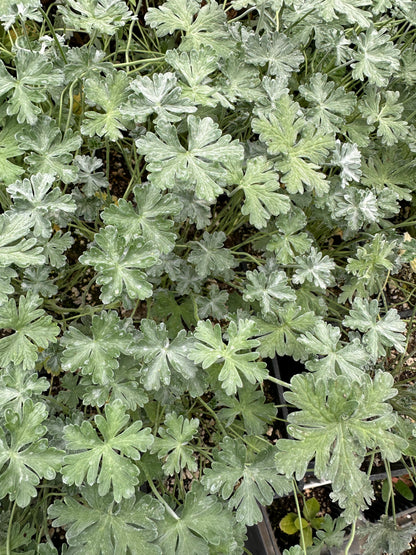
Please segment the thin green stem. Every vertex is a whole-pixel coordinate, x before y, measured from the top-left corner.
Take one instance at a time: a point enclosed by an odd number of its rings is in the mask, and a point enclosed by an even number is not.
[[[7,533],[6,544],[6,555],[11,555],[11,534],[14,515],[14,514],[16,507],[16,501],[14,501],[9,520]]]
[[[344,555],[348,555],[350,549],[354,540],[356,529],[356,520],[354,520],[352,524],[352,526],[349,540],[346,546],[344,553]]]

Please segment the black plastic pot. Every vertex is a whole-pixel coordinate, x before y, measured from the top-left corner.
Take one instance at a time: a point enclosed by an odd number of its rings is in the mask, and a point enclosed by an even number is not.
[[[248,538],[245,545],[246,549],[253,555],[281,555],[281,551],[279,550],[273,530],[267,513],[267,509],[261,506],[261,510],[263,515],[263,521],[254,526],[248,527],[247,532],[247,536]]]

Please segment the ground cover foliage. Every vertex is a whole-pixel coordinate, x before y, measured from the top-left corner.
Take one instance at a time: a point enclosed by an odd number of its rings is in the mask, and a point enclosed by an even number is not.
[[[308,469],[332,484],[332,497],[343,511],[335,523],[327,514],[310,547],[303,536],[292,553],[319,553],[324,546],[342,544],[346,525],[351,525],[351,542],[357,519],[374,497],[369,475],[374,462],[381,459],[386,467],[404,457],[411,476],[415,446],[413,310],[397,312],[414,304],[415,208],[412,199],[416,174],[416,95],[415,4],[408,0],[236,0],[226,1],[168,0],[163,3],[110,0],[66,0],[51,2],[4,0],[0,12],[0,555],[243,554],[246,528],[261,520],[260,506],[292,491]],[[266,362],[277,354],[304,362],[307,370],[283,384],[291,408],[286,438],[274,439],[269,433],[281,412],[265,394],[264,382],[274,382]],[[366,529],[370,553],[402,553],[412,535],[387,518]],[[392,484],[386,502],[395,508]]]

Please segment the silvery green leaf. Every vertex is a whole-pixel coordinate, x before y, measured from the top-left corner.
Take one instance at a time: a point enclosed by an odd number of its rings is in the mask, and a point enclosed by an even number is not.
[[[168,217],[179,213],[181,206],[177,199],[171,194],[164,194],[152,184],[147,183],[142,185],[136,185],[133,189],[135,200],[135,205],[123,199],[119,199],[118,204],[112,204],[102,212],[102,218],[105,223],[117,227],[119,233],[128,240],[140,237],[153,244],[155,248],[166,254],[172,250],[175,244],[176,234],[172,231],[173,221]]]
[[[39,12],[38,8],[40,7],[40,0],[25,0],[25,2],[18,2],[15,0],[3,0],[0,15],[0,22],[2,22],[3,26],[6,31],[15,24],[17,20],[21,21],[24,24],[27,20],[42,21],[42,16]]]
[[[24,172],[24,168],[20,165],[12,162],[8,159],[19,156],[22,152],[22,151],[15,137],[16,132],[21,128],[13,119],[9,118],[4,123],[3,127],[0,131],[0,183],[5,184],[6,186],[12,183]]]
[[[133,92],[129,96],[128,104],[121,108],[121,113],[130,117],[137,123],[144,123],[151,114],[156,114],[155,123],[162,121],[173,122],[180,121],[186,113],[191,113],[196,111],[196,107],[191,104],[188,98],[182,96],[181,88],[178,84],[177,79],[173,73],[154,73],[151,78],[147,76],[139,76],[130,83],[130,88]]]
[[[93,266],[97,273],[97,283],[102,286],[100,297],[105,304],[119,298],[125,291],[130,299],[144,299],[152,295],[152,287],[142,269],[150,267],[157,262],[159,255],[151,243],[145,241],[140,237],[127,241],[114,226],[105,226],[95,236],[94,242],[90,245],[88,251],[84,252],[79,259],[83,264]]]
[[[332,198],[330,207],[334,220],[342,227],[355,232],[364,227],[379,220],[380,214],[376,195],[371,190],[365,189],[359,189],[355,187],[349,186],[348,189],[342,189],[334,193]]]
[[[104,161],[94,156],[93,157],[86,155],[76,155],[74,161],[74,162],[78,169],[77,183],[83,184],[82,190],[87,197],[91,197],[102,188],[107,188],[109,184],[107,179],[102,171],[97,172],[96,170],[102,167]]]
[[[37,246],[37,242],[34,237],[24,238],[30,234],[31,222],[25,214],[20,214],[13,212],[0,215],[0,268],[5,268],[13,264],[23,268],[33,265],[39,265],[45,263],[45,258],[42,254],[42,246]]]
[[[67,26],[89,34],[108,35],[112,36],[132,18],[132,13],[128,8],[124,1],[116,0],[67,0],[66,4],[58,6],[59,13],[62,14],[64,21]]]
[[[211,218],[211,209],[208,201],[196,197],[193,191],[187,190],[179,190],[174,192],[174,198],[179,200],[182,206],[180,213],[174,218],[176,222],[182,222],[188,219],[191,224],[195,224],[197,230],[203,229],[209,225]]]
[[[113,66],[111,62],[104,61],[106,57],[106,53],[93,46],[85,45],[81,47],[72,47],[66,52],[67,62],[64,66],[65,82],[71,84],[77,80],[95,74],[99,75],[101,72],[105,74],[111,73]]]
[[[325,21],[328,22],[339,19],[339,16],[343,16],[350,24],[357,24],[364,29],[370,26],[372,19],[372,14],[367,10],[361,8],[372,4],[371,0],[319,0],[315,5],[320,14]]]
[[[46,377],[39,377],[38,373],[31,373],[26,370],[20,365],[10,365],[2,370],[0,377],[0,407],[3,412],[8,408],[13,410],[13,412],[20,413],[24,404],[27,399],[35,398],[39,396],[51,386]]]
[[[52,188],[54,181],[54,175],[38,173],[31,176],[30,179],[18,180],[6,189],[14,200],[9,213],[23,215],[32,229],[33,227],[33,234],[37,237],[49,238],[52,233],[52,224],[59,216],[61,212],[69,214],[75,212],[76,206],[70,194],[63,194],[58,186]]]
[[[11,283],[11,279],[18,277],[17,273],[13,268],[9,267],[0,267],[0,306],[7,301],[10,295],[12,295],[15,290],[13,285]]]
[[[157,8],[149,8],[145,16],[145,21],[151,28],[155,28],[157,36],[162,37],[179,30],[183,32],[180,49],[186,51],[197,49],[201,46],[209,46],[219,55],[226,58],[232,51],[234,42],[227,30],[225,10],[213,0],[209,0],[201,8],[199,0],[167,0],[163,5]]]
[[[287,283],[287,277],[285,271],[276,271],[268,272],[262,269],[258,270],[245,272],[247,280],[244,287],[243,294],[243,299],[250,302],[259,301],[263,315],[273,311],[278,311],[281,304],[287,302],[296,300],[296,293]]]
[[[329,26],[322,26],[316,34],[315,40],[318,49],[326,53],[330,53],[335,55],[336,65],[339,66],[348,61],[352,58],[351,41],[347,39],[344,29],[340,28],[336,28]]]
[[[210,317],[218,320],[223,318],[227,311],[227,303],[229,295],[226,290],[220,290],[217,284],[213,284],[209,287],[208,292],[205,296],[199,295],[196,297],[196,301],[198,309],[198,316],[201,320]]]
[[[276,107],[277,103],[281,96],[288,95],[289,91],[287,87],[288,83],[288,76],[284,74],[280,74],[272,78],[269,76],[263,76],[261,84],[264,91],[264,93],[257,101],[253,111],[257,115],[263,112],[268,113],[266,112],[273,111]]]
[[[190,115],[187,119],[188,128],[187,147],[183,146],[179,139],[177,129],[169,123],[161,123],[156,128],[156,134],[152,132],[146,133],[145,137],[136,140],[138,152],[145,155],[150,173],[149,180],[160,189],[173,188],[176,179],[184,182],[190,188],[195,187],[196,195],[200,198],[212,202],[222,192],[225,185],[226,167],[232,159],[242,159],[244,150],[237,140],[231,141],[231,135],[223,135],[217,124],[209,116],[203,119]]]
[[[298,340],[305,351],[311,355],[315,355],[315,359],[310,358],[306,364],[307,368],[321,378],[325,380],[341,375],[345,375],[352,380],[356,379],[360,380],[365,364],[369,362],[369,356],[362,347],[358,338],[354,339],[345,345],[340,341],[341,335],[340,329],[325,322],[319,320],[313,330],[305,332]]]
[[[100,137],[105,137],[112,141],[115,141],[122,138],[122,131],[125,131],[130,118],[122,114],[121,109],[125,104],[128,98],[128,92],[129,80],[126,73],[119,70],[108,74],[105,78],[98,75],[85,79],[84,90],[86,96],[87,104],[91,106],[96,106],[102,110],[102,112],[94,111],[85,111],[85,118],[81,127],[81,132],[85,135],[92,137],[97,134]]]
[[[50,117],[46,116],[41,116],[34,125],[26,130],[16,134],[16,138],[22,151],[30,151],[29,155],[25,156],[25,162],[39,173],[48,174],[56,176],[66,184],[75,181],[78,173],[77,167],[71,164],[73,157],[72,152],[78,150],[82,143],[81,136],[69,129],[63,138],[58,127]]]
[[[363,81],[367,76],[369,84],[373,84],[379,87],[385,87],[388,83],[389,78],[396,73],[400,66],[399,60],[400,52],[396,47],[391,40],[386,27],[381,28],[378,32],[373,26],[370,26],[365,33],[361,33],[355,40],[357,50],[353,53],[354,61],[352,65],[352,77]]]
[[[293,283],[298,284],[302,284],[306,281],[312,283],[317,287],[324,289],[334,284],[334,278],[331,272],[335,269],[336,265],[334,261],[327,255],[323,256],[315,247],[311,247],[310,254],[296,257],[295,260],[298,266],[292,279]]]
[[[318,128],[326,133],[339,132],[341,124],[345,123],[345,116],[349,115],[354,109],[356,102],[356,98],[355,93],[351,92],[347,93],[343,87],[336,87],[335,81],[328,81],[327,76],[320,73],[314,73],[309,80],[308,84],[299,86],[299,92],[308,103],[308,107],[305,113],[307,118]]]
[[[341,182],[341,186],[344,187],[351,181],[359,182],[362,173],[360,168],[361,164],[361,154],[356,144],[346,143],[342,143],[338,138],[335,142],[335,148],[331,162],[334,166],[341,168],[340,174]]]
[[[282,33],[276,31],[273,33],[264,33],[260,37],[252,32],[243,43],[246,57],[246,62],[250,64],[263,66],[268,64],[268,73],[272,75],[285,75],[290,76],[292,72],[297,71],[304,60],[304,57],[293,40]]]
[[[362,555],[372,555],[385,553],[387,552],[392,555],[400,555],[406,552],[410,547],[413,535],[416,531],[416,527],[413,523],[406,527],[400,527],[396,524],[394,519],[386,515],[381,515],[380,520],[374,523],[366,522],[363,528],[359,532],[359,538],[367,538],[362,547]]]
[[[295,261],[296,255],[300,255],[309,250],[312,243],[312,240],[307,233],[300,231],[306,227],[306,219],[304,214],[299,208],[294,207],[288,215],[281,215],[275,221],[275,225],[277,229],[276,233],[272,234],[271,238],[266,246],[266,250],[274,253],[277,261],[283,264],[290,264]]]
[[[63,252],[73,245],[74,240],[70,232],[67,232],[63,234],[61,230],[57,230],[47,241],[39,242],[43,249],[43,254],[47,262],[52,266],[56,268],[60,268],[65,265],[67,260]]]
[[[250,102],[255,102],[263,95],[260,88],[259,69],[246,64],[242,61],[240,56],[232,56],[227,59],[220,69],[223,76],[217,80],[217,85],[228,100],[232,103],[243,100]]]
[[[406,340],[405,336],[406,328],[406,323],[400,319],[399,315],[395,309],[389,309],[387,313],[381,317],[377,299],[370,300],[356,297],[349,312],[349,315],[344,318],[343,324],[353,329],[357,329],[363,333],[363,344],[375,362],[381,356],[387,355],[384,347],[393,347],[400,353],[404,352],[406,345]]]
[[[46,265],[41,267],[27,268],[24,272],[23,279],[21,285],[23,291],[30,291],[43,297],[50,298],[57,294],[59,288],[54,284],[54,280],[49,279],[50,275],[50,269]]]
[[[44,56],[38,53],[32,52],[27,50],[19,49],[16,54],[15,62],[16,70],[16,77],[13,77],[7,70],[3,62],[0,59],[0,96],[7,94],[8,102],[6,110],[8,115],[16,115],[18,123],[21,124],[26,122],[33,126],[42,111],[38,104],[47,100],[48,87],[54,87],[61,84],[63,80],[62,70],[54,68],[51,62]]]
[[[241,165],[231,166],[229,173],[229,182],[237,187],[233,194],[238,190],[244,191],[245,199],[241,211],[243,215],[249,215],[249,220],[251,224],[260,229],[266,226],[267,222],[272,215],[286,214],[290,209],[290,198],[284,193],[279,180],[279,175],[274,169],[273,163],[262,156],[258,156],[247,160],[246,167],[244,173]]]
[[[381,142],[387,146],[391,146],[401,140],[405,139],[409,132],[408,123],[400,118],[405,107],[399,102],[400,94],[398,91],[384,91],[378,92],[377,88],[373,86],[367,88],[361,103],[359,105],[359,109],[368,124],[376,124],[377,130],[377,136],[381,137]]]
[[[187,260],[193,264],[198,275],[202,278],[212,275],[218,276],[229,275],[236,263],[233,255],[231,251],[223,246],[226,236],[222,231],[210,233],[204,231],[202,239],[198,241],[191,241],[191,250]]]
[[[372,154],[362,162],[362,174],[361,183],[366,186],[374,188],[378,191],[382,191],[386,188],[396,193],[399,200],[405,200],[410,201],[412,197],[409,187],[413,180],[416,179],[416,168],[407,156],[402,156],[400,151],[396,148],[392,149],[383,148]]]

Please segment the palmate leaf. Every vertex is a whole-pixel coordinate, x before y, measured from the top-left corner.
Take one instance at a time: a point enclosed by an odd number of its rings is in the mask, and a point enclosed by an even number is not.
[[[314,3],[316,8],[324,20],[328,22],[339,19],[338,14],[345,17],[346,20],[352,24],[358,24],[361,28],[366,28],[370,25],[372,17],[370,11],[360,8],[363,6],[368,6],[373,3],[369,0],[318,0],[318,2]]]
[[[39,483],[41,478],[52,480],[61,466],[63,452],[48,446],[48,441],[44,437],[47,428],[41,423],[48,417],[47,407],[42,403],[33,404],[32,400],[26,400],[19,414],[8,408],[4,413],[4,428],[0,428],[0,500],[8,494],[11,501],[15,501],[19,507],[26,507],[37,494],[36,487]]]
[[[307,256],[297,256],[295,260],[298,266],[292,279],[293,283],[298,284],[302,284],[306,281],[313,283],[317,287],[324,289],[330,286],[334,285],[335,280],[331,272],[335,269],[336,265],[334,261],[327,255],[324,256],[313,247],[311,247],[310,254]]]
[[[250,102],[254,102],[263,96],[260,86],[259,71],[257,67],[253,67],[243,62],[240,55],[230,56],[220,68],[223,76],[218,79],[216,83],[226,98],[232,103],[242,100]]]
[[[307,84],[299,86],[299,93],[308,101],[309,106],[306,112],[307,118],[319,129],[326,133],[339,132],[341,126],[345,121],[345,116],[350,115],[356,105],[356,98],[354,92],[346,93],[344,87],[339,87],[335,88],[335,83],[328,80],[327,76],[320,73],[314,73]]]
[[[262,357],[274,358],[276,354],[280,356],[292,356],[296,361],[304,357],[305,353],[304,348],[297,342],[301,333],[312,330],[321,319],[311,311],[306,311],[295,303],[286,303],[275,312],[271,312],[262,319],[256,318],[255,321],[257,325],[260,344],[259,351]]]
[[[175,382],[178,374],[188,381],[192,381],[197,371],[197,366],[191,360],[190,353],[193,343],[192,338],[187,337],[185,330],[181,329],[176,338],[171,341],[169,340],[167,331],[164,322],[158,325],[152,320],[142,318],[141,325],[142,338],[137,341],[134,348],[135,356],[144,362],[140,372],[140,379],[146,390],[157,390],[162,386],[168,386],[171,382]]]
[[[149,242],[145,242],[141,237],[128,241],[120,234],[115,226],[105,226],[95,237],[94,243],[89,248],[79,259],[81,263],[93,266],[97,272],[97,283],[103,287],[100,297],[104,303],[109,303],[126,292],[130,299],[144,299],[150,296],[152,292],[152,287],[141,268],[148,268],[157,262],[159,254]]]
[[[268,221],[272,215],[286,214],[290,209],[290,201],[288,196],[284,194],[279,181],[279,175],[274,169],[273,163],[262,156],[258,156],[247,161],[247,165],[244,174],[241,166],[237,165],[230,172],[229,180],[233,184],[238,185],[232,194],[239,190],[243,190],[245,197],[244,203],[241,209],[242,214],[249,215],[249,220],[251,224],[260,229],[266,226]]]
[[[173,223],[169,216],[178,214],[181,208],[179,201],[171,194],[164,194],[151,183],[133,187],[133,192],[135,199],[135,206],[129,201],[119,198],[118,205],[112,204],[102,212],[102,220],[107,224],[116,226],[118,230],[128,241],[133,238],[141,237],[146,241],[153,243],[154,247],[164,253],[170,252],[175,244],[176,234],[171,231]]]
[[[83,375],[91,375],[94,383],[105,385],[109,383],[113,377],[114,370],[118,368],[118,358],[121,353],[130,354],[133,340],[133,336],[119,318],[115,311],[103,311],[98,315],[93,315],[91,327],[91,337],[71,325],[62,338],[60,343],[65,349],[62,355],[62,368],[66,371],[77,372],[80,368]]]
[[[223,135],[217,124],[209,116],[203,119],[191,115],[187,117],[188,133],[187,147],[182,146],[175,127],[167,123],[160,123],[156,128],[156,134],[149,132],[142,138],[136,140],[138,152],[145,155],[150,173],[149,180],[160,189],[172,189],[176,180],[183,182],[188,188],[195,187],[197,197],[212,202],[222,192],[225,185],[226,172],[225,167],[233,159],[243,159],[243,148],[237,140],[231,141],[231,135]]]
[[[394,519],[390,518],[386,515],[382,515],[379,521],[375,523],[367,523],[359,532],[360,537],[366,537],[366,541],[363,545],[363,555],[372,555],[384,553],[388,553],[392,555],[400,555],[409,549],[412,537],[416,530],[416,528],[414,524],[409,527],[400,527],[395,523]]]
[[[28,129],[17,133],[16,138],[22,151],[30,151],[29,155],[25,156],[25,162],[36,169],[36,172],[56,176],[66,184],[75,181],[78,173],[76,166],[71,165],[73,155],[70,153],[79,149],[82,143],[81,136],[69,129],[63,138],[60,130],[53,120],[47,116],[41,116],[36,123]]]
[[[222,276],[228,276],[232,275],[232,269],[236,264],[234,257],[231,251],[223,246],[226,236],[224,232],[220,231],[215,231],[211,234],[204,231],[201,241],[191,241],[191,250],[187,260],[193,264],[197,273],[202,279],[209,275]]]
[[[317,379],[313,374],[295,375],[291,381],[291,391],[285,394],[286,400],[300,410],[290,414],[288,431],[295,438],[278,440],[276,460],[277,470],[289,477],[295,472],[297,480],[302,479],[311,460],[315,458],[314,472],[318,478],[332,481],[332,498],[346,509],[345,516],[348,522],[354,520],[361,509],[365,509],[373,494],[369,478],[359,469],[368,449],[378,449],[384,459],[392,462],[398,460],[407,442],[390,431],[395,424],[396,417],[388,400],[398,393],[393,387],[393,378],[389,373],[378,372],[373,380],[363,372],[358,382],[344,375],[328,380]]]
[[[277,474],[274,462],[275,450],[271,448],[262,451],[256,455],[251,454],[243,443],[226,436],[214,453],[214,460],[210,468],[205,469],[201,482],[210,493],[219,493],[224,500],[228,500],[229,507],[236,510],[236,518],[238,522],[242,522],[246,525],[254,525],[263,519],[258,503],[262,505],[272,504],[274,493],[281,495],[288,493],[292,488],[291,482],[283,476]]]
[[[245,51],[245,61],[250,64],[263,66],[268,63],[268,73],[272,75],[286,75],[289,77],[293,72],[298,70],[304,58],[294,41],[282,33],[277,31],[273,33],[265,33],[260,36],[256,33],[250,33],[243,43],[243,47]]]
[[[222,339],[221,328],[218,323],[213,327],[210,321],[199,321],[193,336],[198,340],[191,348],[189,357],[197,363],[202,363],[202,367],[206,369],[218,362],[220,369],[218,379],[228,395],[236,394],[237,389],[243,386],[242,376],[251,383],[260,382],[267,376],[266,363],[256,361],[259,357],[258,352],[250,350],[260,345],[258,339],[249,339],[256,335],[257,329],[255,322],[247,319],[242,319],[237,323],[231,321],[227,329],[228,341],[227,345]]]
[[[56,268],[60,268],[66,264],[66,257],[63,253],[73,244],[74,240],[70,232],[63,233],[59,230],[52,235],[49,240],[42,243],[43,253],[47,262],[52,266]]]
[[[90,34],[94,32],[100,35],[114,35],[120,27],[124,26],[126,22],[132,19],[132,13],[128,8],[124,1],[116,0],[68,0],[64,5],[58,7],[58,11],[62,14],[65,24],[70,27]]]
[[[59,86],[63,80],[63,72],[59,69],[53,68],[52,64],[47,57],[41,54],[24,49],[19,48],[16,53],[15,61],[16,71],[16,77],[13,77],[7,70],[3,62],[0,59],[0,97],[6,93],[8,99],[6,111],[7,115],[16,115],[18,123],[21,124],[26,122],[32,125],[37,122],[37,118],[42,111],[38,104],[45,101],[47,98],[48,88]]]
[[[234,43],[227,30],[225,11],[214,0],[209,0],[201,8],[199,0],[168,0],[158,8],[149,8],[145,16],[145,21],[151,28],[155,28],[157,36],[162,37],[180,30],[183,34],[180,44],[180,49],[186,51],[197,49],[201,46],[210,46],[218,56],[226,57],[231,53]]]
[[[396,48],[391,40],[385,26],[378,31],[371,25],[364,34],[363,32],[355,39],[357,50],[353,52],[354,62],[352,65],[352,77],[363,81],[367,77],[369,83],[381,87],[385,87],[388,83],[388,79],[399,69],[400,65],[399,58],[400,54],[400,50]]]
[[[28,292],[26,297],[20,295],[18,307],[15,300],[11,299],[6,303],[0,306],[0,328],[11,330],[15,332],[0,338],[0,367],[5,367],[10,363],[21,364],[25,370],[34,369],[38,356],[38,347],[45,348],[50,344],[56,342],[56,337],[59,333],[59,326],[52,321],[52,316],[48,315],[39,307],[42,301],[38,296]]]
[[[315,129],[314,125],[306,121],[303,117],[299,117],[299,105],[291,100],[289,95],[282,95],[276,103],[275,110],[267,113],[260,113],[258,118],[253,118],[252,123],[253,132],[258,133],[261,141],[267,144],[268,152],[273,155],[278,155],[275,167],[284,174],[281,180],[286,186],[289,193],[303,193],[305,187],[309,190],[314,190],[319,197],[328,191],[329,186],[323,173],[318,171],[330,150],[335,145],[332,135],[326,135]]]
[[[27,399],[35,398],[51,386],[45,377],[39,377],[37,373],[31,373],[26,370],[20,365],[9,365],[0,373],[0,408],[2,412],[6,409],[12,409],[15,413],[20,413],[23,405]]]
[[[62,214],[70,214],[76,211],[76,205],[70,194],[62,194],[60,187],[53,187],[54,177],[52,174],[37,173],[28,179],[19,180],[6,188],[13,200],[12,208],[8,213],[24,215],[33,230],[33,234],[37,237],[48,238],[52,235],[52,223]]]
[[[200,295],[196,297],[196,301],[198,309],[198,315],[200,319],[204,319],[210,316],[218,320],[223,318],[227,311],[227,303],[229,296],[227,291],[219,289],[218,285],[212,284],[209,288],[207,294],[204,296]]]
[[[163,507],[149,495],[144,495],[140,492],[128,499],[122,499],[119,504],[115,504],[112,494],[101,497],[98,492],[98,487],[81,487],[81,502],[67,495],[64,499],[55,501],[48,509],[49,517],[53,520],[52,525],[56,527],[64,527],[66,531],[66,539],[73,553],[80,555],[112,555],[116,553],[120,555],[161,555],[161,551],[153,542],[157,536],[156,523],[163,515]]]
[[[15,23],[17,19],[24,22],[28,19],[32,19],[36,21],[42,21],[42,16],[39,12],[40,2],[39,0],[26,0],[23,2],[16,2],[16,0],[2,0],[1,5],[0,19],[6,31]]]
[[[39,265],[45,263],[45,258],[42,253],[42,247],[36,246],[37,242],[35,237],[25,238],[30,232],[31,223],[25,214],[8,213],[0,215],[0,268],[4,269],[8,266],[14,264],[22,268],[32,265]],[[9,275],[9,277],[14,277],[14,275]]]
[[[381,142],[388,146],[392,146],[400,140],[404,140],[409,133],[408,122],[401,120],[401,117],[404,107],[399,101],[400,93],[397,91],[386,91],[378,92],[377,87],[367,87],[366,92],[359,107],[360,112],[366,120],[368,124],[377,124],[377,136],[381,137]]]
[[[19,165],[13,163],[9,159],[20,155],[22,152],[15,137],[16,132],[20,129],[20,126],[10,118],[3,125],[0,134],[0,182],[9,185],[19,177],[24,172],[24,168]]]
[[[304,232],[300,231],[306,227],[306,218],[304,213],[297,207],[293,207],[289,214],[280,216],[275,220],[275,224],[277,231],[272,236],[266,246],[267,251],[274,252],[277,262],[284,264],[290,264],[295,262],[296,255],[302,254],[309,250],[313,240]]]
[[[278,307],[283,303],[296,300],[296,293],[287,283],[287,277],[285,272],[276,270],[269,272],[261,268],[260,270],[248,271],[246,274],[247,281],[245,283],[243,294],[243,299],[248,302],[259,301],[262,313],[266,314],[274,311],[278,311]]]
[[[90,111],[85,111],[85,118],[81,127],[81,132],[86,135],[92,137],[96,135],[107,138],[112,141],[115,141],[122,138],[122,131],[126,130],[126,126],[131,119],[127,116],[122,114],[121,108],[127,102],[129,81],[126,73],[122,71],[115,71],[108,74],[105,78],[98,75],[86,79],[84,87],[87,103],[92,106],[96,106],[102,109],[104,112]]]
[[[351,181],[359,182],[362,173],[360,169],[361,163],[361,154],[356,144],[346,143],[342,143],[338,138],[335,142],[335,148],[331,162],[335,166],[341,168],[340,176],[341,180],[341,187],[345,187]]]
[[[338,222],[339,227],[344,228],[356,232],[363,227],[366,227],[372,223],[377,222],[381,217],[379,209],[377,196],[371,190],[365,189],[359,189],[350,185],[347,189],[342,189],[334,193],[331,200],[330,208],[332,212],[334,220]]]
[[[100,171],[100,172],[95,171],[103,166],[103,161],[98,158],[85,155],[77,155],[74,160],[74,162],[78,169],[77,184],[83,184],[82,190],[87,197],[91,197],[102,188],[107,188],[109,184],[104,172]]]
[[[230,511],[226,509],[216,496],[208,495],[197,481],[193,481],[191,492],[187,493],[183,505],[174,512],[166,511],[163,519],[158,522],[158,536],[156,542],[161,548],[163,555],[209,555],[213,553],[226,553],[240,553],[234,551],[231,547],[236,541],[235,535],[240,540],[241,531],[236,525],[235,519]]]
[[[350,380],[360,379],[363,368],[369,360],[369,356],[363,348],[357,338],[344,345],[340,342],[341,331],[338,327],[332,326],[325,322],[321,321],[316,323],[313,331],[307,331],[297,340],[303,347],[306,353],[318,355],[314,360],[310,360],[305,364],[309,370],[314,372],[325,381],[338,375],[346,375]]]
[[[153,74],[151,78],[147,76],[139,77],[134,80],[130,83],[130,89],[134,92],[129,95],[129,100],[127,106],[121,108],[122,113],[131,117],[135,122],[140,123],[145,122],[148,117],[152,114],[156,114],[155,123],[162,121],[173,122],[180,121],[185,113],[191,113],[196,111],[196,107],[191,104],[188,98],[182,96],[181,92],[181,88],[178,84],[176,76],[171,72]]]
[[[62,471],[64,482],[70,485],[80,486],[85,481],[90,485],[98,484],[98,494],[104,497],[112,489],[114,500],[118,503],[124,498],[130,498],[134,496],[136,486],[138,482],[139,468],[132,462],[140,459],[142,453],[146,451],[152,444],[154,439],[149,428],[142,428],[141,420],[136,420],[126,428],[130,419],[121,400],[116,400],[109,404],[105,404],[104,415],[96,415],[93,419],[101,437],[89,421],[84,420],[80,426],[71,424],[64,427],[64,436],[66,444],[66,451],[76,451],[76,453],[65,455]]]
[[[344,318],[343,324],[353,329],[357,329],[364,333],[363,338],[363,343],[373,360],[376,361],[378,357],[386,355],[385,346],[389,347],[393,347],[400,353],[404,352],[406,344],[406,339],[404,335],[406,328],[406,323],[400,319],[396,309],[391,309],[382,317],[379,316],[380,310],[376,299],[370,300],[356,297],[350,310],[349,315]]]
[[[196,471],[198,466],[193,455],[193,447],[188,445],[192,440],[197,432],[199,427],[199,420],[196,418],[188,419],[174,413],[170,413],[165,418],[164,425],[158,429],[158,433],[160,437],[156,437],[151,448],[151,453],[157,453],[159,459],[164,459],[163,469],[168,476],[178,473],[183,469],[187,468],[191,471]]]

